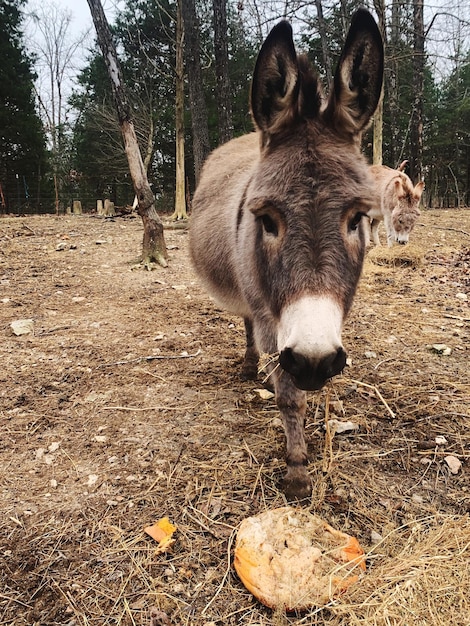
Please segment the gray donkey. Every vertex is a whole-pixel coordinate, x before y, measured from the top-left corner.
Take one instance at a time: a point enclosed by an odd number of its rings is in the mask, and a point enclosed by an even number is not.
[[[366,245],[363,218],[378,201],[367,163],[360,152],[361,132],[366,128],[376,108],[381,93],[383,70],[383,42],[375,21],[368,11],[361,9],[354,14],[329,95],[326,99],[305,56],[296,56],[290,25],[284,20],[277,24],[264,42],[256,62],[251,91],[251,109],[257,132],[237,138],[216,149],[206,162],[193,200],[190,233],[190,251],[197,274],[219,305],[244,318],[247,343],[242,378],[256,379],[259,353],[278,354],[279,365],[271,373],[285,432],[287,471],[282,487],[288,499],[309,497],[312,487],[307,468],[307,449],[305,440],[306,390],[317,390],[345,367],[346,355],[341,338],[342,325],[353,299],[361,271]]]

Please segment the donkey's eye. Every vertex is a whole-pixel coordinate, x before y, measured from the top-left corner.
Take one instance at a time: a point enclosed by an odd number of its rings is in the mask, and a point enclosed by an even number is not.
[[[360,224],[361,220],[365,215],[365,214],[361,212],[357,212],[351,219],[348,225],[349,230],[352,231],[356,231],[359,224]]]
[[[267,214],[263,214],[260,218],[265,232],[274,236],[278,236],[278,227],[276,223],[273,218],[269,215]]]

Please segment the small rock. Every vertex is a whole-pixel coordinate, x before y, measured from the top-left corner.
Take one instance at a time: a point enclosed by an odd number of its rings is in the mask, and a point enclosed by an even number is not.
[[[99,476],[94,474],[92,474],[88,476],[88,479],[87,486],[90,487],[94,486],[97,482],[99,478]]]
[[[49,453],[53,453],[55,452],[59,449],[60,445],[60,443],[58,442],[53,442],[49,445],[48,450]]]
[[[368,359],[377,358],[377,354],[373,351],[366,351],[364,354],[364,356]]]
[[[11,322],[10,326],[13,332],[17,336],[19,336],[28,334],[32,334],[34,331],[34,323],[33,319],[23,319],[17,320]]]
[[[55,249],[57,251],[61,251],[65,250],[68,246],[68,244],[64,241],[58,243]]]
[[[359,424],[355,423],[351,421],[342,421],[335,419],[328,420],[328,425],[332,433],[337,434],[353,431],[359,429]]]
[[[438,445],[445,445],[448,443],[447,439],[443,436],[436,436],[435,439],[435,443]]]
[[[462,301],[468,302],[468,296],[467,294],[462,292],[458,292],[456,295],[456,298]]]
[[[255,391],[262,400],[269,400],[274,398],[276,394],[266,389],[263,388],[259,389],[255,389]]]
[[[460,460],[456,457],[452,455],[451,455],[444,457],[444,460],[448,466],[452,474],[458,474],[461,468],[462,464]]]
[[[371,532],[371,543],[374,545],[380,543],[383,539],[382,535],[377,532],[373,530]]]
[[[434,344],[429,347],[434,353],[445,356],[449,356],[451,354],[452,350],[450,347],[445,344]]]

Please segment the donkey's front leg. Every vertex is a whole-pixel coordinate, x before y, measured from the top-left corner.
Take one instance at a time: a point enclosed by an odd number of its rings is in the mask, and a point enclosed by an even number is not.
[[[388,247],[392,247],[394,244],[396,240],[396,235],[392,222],[392,218],[391,214],[389,215],[385,215],[384,218],[384,222],[386,230],[387,236],[387,243]]]
[[[292,500],[296,498],[300,500],[307,498],[311,495],[312,487],[311,480],[307,471],[307,449],[305,439],[305,420],[307,403],[306,398],[306,392],[299,389],[295,386],[290,375],[279,369],[275,373],[275,380],[276,402],[281,414],[286,437],[286,452],[287,472],[282,484],[282,488],[288,500]]]
[[[379,246],[380,244],[380,240],[378,231],[380,223],[380,220],[373,218],[371,221],[371,235],[374,245]]]
[[[254,339],[253,326],[251,319],[247,318],[244,318],[246,341],[246,350],[240,376],[242,380],[256,380],[258,372],[259,353],[256,347]]]

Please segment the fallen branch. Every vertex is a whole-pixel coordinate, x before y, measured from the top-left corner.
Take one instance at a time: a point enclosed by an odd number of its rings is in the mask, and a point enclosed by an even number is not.
[[[201,349],[198,349],[196,353],[191,354],[171,355],[151,355],[142,357],[138,357],[134,359],[113,362],[100,365],[99,367],[105,367],[143,362],[149,362],[155,360],[169,360],[180,359],[193,358],[197,356],[201,353]]]
[[[449,319],[454,319],[463,322],[470,322],[470,318],[466,318],[459,316],[452,315],[448,314],[444,314],[443,317]]]
[[[104,406],[99,408],[106,410],[137,412],[150,411],[163,411],[167,410],[176,411],[183,411],[190,410],[194,409],[195,405],[187,406],[154,406],[142,407],[124,406],[119,405],[115,406]]]

